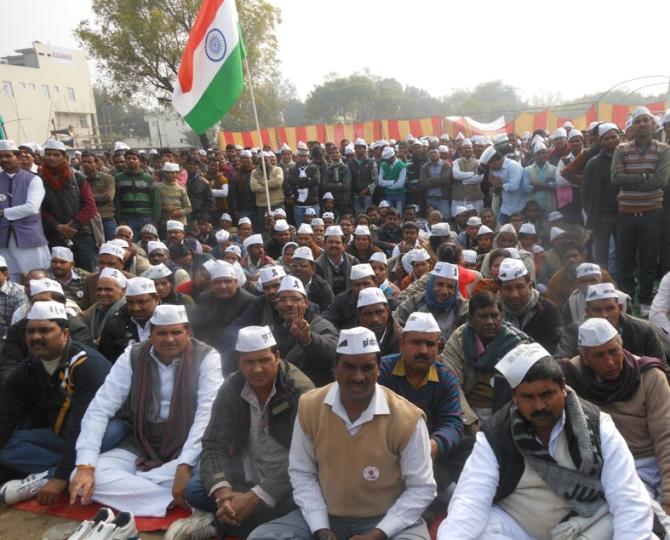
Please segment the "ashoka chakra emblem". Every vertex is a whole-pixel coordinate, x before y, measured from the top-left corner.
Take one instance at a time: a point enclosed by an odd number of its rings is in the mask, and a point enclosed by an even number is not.
[[[222,32],[216,28],[209,31],[206,36],[205,43],[205,51],[208,58],[214,62],[219,62],[225,57],[227,50],[227,46],[225,38]]]

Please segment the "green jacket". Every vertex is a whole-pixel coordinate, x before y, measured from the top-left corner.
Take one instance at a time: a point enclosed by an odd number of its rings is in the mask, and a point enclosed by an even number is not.
[[[158,223],[161,216],[161,197],[154,180],[151,175],[146,172],[141,170],[136,174],[132,174],[126,171],[118,173],[115,177],[116,186],[114,203],[116,211],[116,216],[121,219],[129,217],[148,217],[152,218],[154,223]]]

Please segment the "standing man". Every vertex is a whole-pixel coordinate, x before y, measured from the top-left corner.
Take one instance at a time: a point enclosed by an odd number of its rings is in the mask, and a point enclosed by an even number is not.
[[[440,152],[438,148],[434,148],[429,151],[428,160],[422,165],[420,173],[419,183],[424,192],[426,206],[441,210],[444,221],[448,221],[451,215],[450,194],[450,185],[452,181],[451,171],[451,167],[447,161],[440,158]]]
[[[89,151],[83,151],[81,157],[81,171],[91,187],[98,211],[101,217],[106,241],[112,240],[117,224],[115,218],[115,209],[114,202],[116,186],[114,177],[110,174],[99,170],[95,155]]]
[[[407,166],[404,162],[397,158],[394,149],[388,146],[383,149],[381,156],[382,160],[379,173],[378,184],[384,191],[384,199],[401,214],[403,213],[407,190],[405,186],[407,174]]]
[[[545,144],[541,142],[536,142],[533,148],[533,163],[524,168],[522,185],[530,185],[532,193],[527,200],[536,200],[540,208],[542,218],[546,218],[547,215],[557,209],[556,192],[556,167],[547,161],[548,152]]]
[[[378,176],[378,170],[376,160],[367,157],[367,145],[364,139],[358,137],[354,142],[354,158],[348,161],[351,172],[352,193],[355,213],[357,213],[361,210],[366,210],[371,205],[372,199],[372,193],[377,182]]]
[[[293,204],[294,212],[295,225],[299,227],[304,220],[304,215],[307,208],[312,207],[318,216],[319,210],[319,186],[321,182],[321,175],[319,167],[315,164],[309,162],[309,150],[305,144],[301,142],[298,145],[295,159],[295,163],[289,168],[286,185],[286,196],[288,204]]]
[[[283,207],[285,201],[284,188],[284,173],[282,168],[271,163],[271,153],[263,150],[260,154],[259,162],[252,172],[250,179],[250,187],[256,198],[256,215],[255,219],[257,224],[261,224],[267,211],[271,213],[275,209]],[[267,182],[264,177],[261,159],[265,161],[265,171],[267,175]],[[266,182],[269,195],[270,203],[270,208],[268,208],[268,198],[266,194]]]
[[[467,138],[462,143],[459,149],[459,158],[454,161],[452,167],[451,208],[451,213],[446,215],[455,215],[456,208],[459,206],[466,207],[473,206],[479,216],[483,208],[483,193],[481,187],[483,176],[479,171],[479,161],[474,154],[472,142]]]
[[[0,255],[4,257],[12,271],[12,280],[19,282],[23,274],[35,268],[46,268],[49,255],[47,243],[40,214],[40,210],[45,194],[45,188],[40,177],[20,167],[19,156],[19,149],[12,140],[0,140],[0,213]]]
[[[185,168],[188,174],[186,186],[187,190],[187,194],[191,204],[192,209],[191,213],[188,217],[189,226],[194,227],[201,221],[210,222],[213,218],[214,200],[210,183],[201,175],[201,165],[199,160],[195,157],[191,157],[186,160]]]
[[[333,148],[331,155],[331,161],[327,168],[325,178],[322,179],[320,190],[322,193],[329,192],[333,194],[333,198],[337,215],[341,216],[351,212],[352,185],[351,170],[349,166],[342,161],[339,148]]]
[[[620,187],[618,198],[617,236],[618,244],[617,248],[621,289],[631,297],[635,296],[635,282],[636,260],[639,260],[639,299],[641,316],[648,316],[653,295],[652,288],[656,273],[658,250],[661,234],[663,195],[670,176],[670,149],[667,144],[658,141],[653,138],[656,127],[655,119],[646,107],[637,107],[632,114],[634,137],[632,141],[619,146],[614,152],[611,168],[613,184]]]
[[[484,150],[478,163],[488,169],[488,180],[494,191],[492,207],[498,215],[498,222],[503,225],[509,222],[512,214],[522,212],[525,206],[527,195],[530,191],[530,186],[523,185],[523,169],[519,163],[504,156],[496,151],[493,147],[489,147]]]
[[[299,509],[258,528],[249,536],[249,540],[267,540],[280,538],[290,532],[291,538],[303,540],[335,540],[339,538],[408,540],[413,539],[428,540],[429,534],[421,515],[436,495],[431,463],[429,437],[422,411],[393,392],[376,384],[379,373],[379,349],[374,333],[367,329],[358,327],[340,332],[335,365],[336,382],[307,393],[301,398],[289,456],[289,473],[294,490],[294,499]]]

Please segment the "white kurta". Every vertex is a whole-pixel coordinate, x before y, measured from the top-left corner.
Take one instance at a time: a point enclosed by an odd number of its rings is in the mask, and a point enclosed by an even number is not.
[[[34,269],[50,267],[50,254],[47,244],[32,248],[19,248],[13,232],[7,247],[0,247],[0,255],[4,257],[7,263],[11,280],[21,283],[22,274]],[[42,179],[38,176],[34,176],[30,181],[25,204],[9,207],[4,210],[4,216],[11,222],[31,215],[40,214],[41,205],[45,195],[45,191]]]

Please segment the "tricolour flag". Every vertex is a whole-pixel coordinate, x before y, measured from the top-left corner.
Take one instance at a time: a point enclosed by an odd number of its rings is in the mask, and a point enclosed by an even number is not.
[[[173,106],[196,133],[202,134],[228,113],[240,96],[244,87],[243,61],[246,54],[240,29],[236,7],[234,0],[204,0],[188,39],[180,64],[178,78],[172,97]]]

